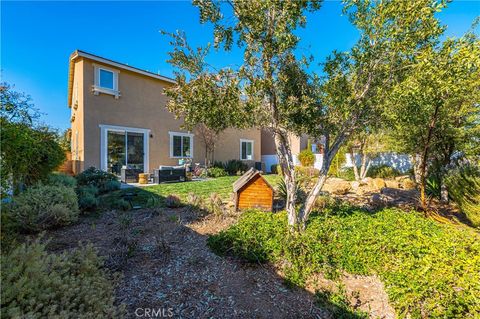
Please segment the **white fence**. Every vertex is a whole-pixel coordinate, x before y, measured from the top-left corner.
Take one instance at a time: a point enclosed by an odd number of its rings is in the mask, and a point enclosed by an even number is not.
[[[410,169],[412,165],[411,159],[409,155],[392,153],[383,153],[379,155],[379,156],[372,160],[372,165],[387,165],[392,167],[398,170],[403,173]],[[265,165],[266,172],[269,173],[271,172],[271,166],[278,164],[278,159],[277,155],[262,155],[262,161]],[[315,154],[315,161],[314,166],[316,169],[320,169],[322,165],[323,161],[323,154]],[[343,167],[352,167],[353,165],[352,160],[350,154],[346,154],[346,162]],[[358,166],[361,162],[361,158],[360,154],[355,154],[355,159]],[[299,165],[298,157],[294,154],[294,159],[295,165]]]
[[[378,156],[372,160],[372,166],[381,165],[387,165],[392,167],[403,173],[409,170],[412,166],[411,157],[405,154],[389,153],[383,153]],[[344,167],[353,167],[353,163],[350,154],[346,154],[346,162]],[[361,164],[361,154],[355,154],[355,159],[357,166]]]

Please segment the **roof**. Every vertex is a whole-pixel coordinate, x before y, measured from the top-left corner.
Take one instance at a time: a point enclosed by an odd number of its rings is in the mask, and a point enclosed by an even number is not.
[[[173,84],[177,83],[174,79],[151,72],[134,67],[128,65],[123,63],[118,62],[108,59],[80,50],[76,50],[70,55],[69,66],[68,91],[68,106],[71,107],[72,92],[73,88],[74,63],[77,58],[82,57],[95,61],[109,65],[114,67],[126,70],[147,76],[153,78],[167,82]]]
[[[268,181],[259,173],[261,172],[257,170],[252,167],[233,184],[233,191],[236,193],[252,179],[258,175],[259,177],[263,179],[268,186],[272,189],[274,188],[268,183]]]

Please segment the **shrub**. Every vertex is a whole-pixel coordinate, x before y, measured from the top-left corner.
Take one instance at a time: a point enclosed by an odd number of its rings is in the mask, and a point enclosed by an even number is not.
[[[61,185],[66,187],[75,188],[77,184],[77,182],[75,178],[71,176],[61,173],[53,173],[48,176],[48,179],[47,184],[50,185]]]
[[[235,175],[242,174],[248,170],[248,165],[242,161],[240,160],[236,160],[232,159],[232,160],[227,161],[224,166],[224,168],[230,176],[231,175]]]
[[[100,193],[105,193],[120,188],[120,184],[119,184],[116,176],[112,174],[98,169],[94,167],[91,167],[76,176],[77,182],[79,186],[96,186]]]
[[[209,198],[208,205],[210,210],[214,215],[214,216],[218,218],[222,217],[226,214],[226,210],[222,200],[219,194],[214,192],[213,194],[212,192]]]
[[[90,211],[96,209],[98,206],[99,202],[96,196],[99,193],[98,188],[92,185],[88,185],[90,186],[81,186],[77,188],[76,192],[77,192],[79,208],[83,211]]]
[[[49,174],[63,162],[65,158],[65,154],[62,148],[57,141],[57,132],[45,127],[32,128],[29,124],[11,122],[2,117],[0,125],[2,130],[0,147],[1,151],[1,186],[7,186],[11,183],[16,194],[20,190],[23,184],[29,186],[34,185],[41,181],[45,182]],[[1,191],[2,193],[6,190],[2,187]]]
[[[348,181],[354,181],[355,179],[355,175],[352,167],[348,167],[350,168],[343,168],[336,173],[338,174],[336,177],[344,179]]]
[[[181,206],[181,202],[180,198],[174,195],[168,195],[165,199],[165,206],[169,208],[177,208]]]
[[[192,206],[198,208],[202,206],[203,201],[201,197],[192,192],[189,192],[187,196],[187,203]]]
[[[77,220],[79,212],[78,208],[77,197],[73,189],[63,186],[56,186],[39,184],[31,187],[24,192],[14,198],[10,212],[13,219],[20,229],[27,231],[38,231],[59,226],[67,225]]]
[[[367,173],[367,177],[376,178],[391,178],[396,177],[401,175],[401,173],[396,169],[390,166],[383,164],[379,165],[371,166],[368,172]]]
[[[208,174],[208,176],[215,178],[226,176],[229,174],[222,168],[216,167],[212,167],[207,170]]]
[[[310,167],[314,165],[315,161],[315,157],[314,153],[310,150],[308,149],[304,149],[306,150],[303,150],[299,153],[298,158],[302,166],[306,167]]]
[[[352,274],[365,275],[377,274],[384,283],[390,300],[400,317],[423,318],[473,318],[480,310],[480,288],[477,284],[480,280],[480,258],[480,242],[478,233],[470,229],[436,223],[415,212],[406,213],[397,209],[386,209],[372,214],[359,210],[340,212],[343,208],[335,208],[336,214],[312,215],[305,232],[291,236],[288,231],[285,212],[276,214],[254,211],[244,213],[238,223],[208,239],[208,244],[213,251],[219,254],[232,254],[252,262],[262,262],[269,261],[284,265],[284,272],[289,282],[303,286],[308,276],[317,272],[322,272],[333,277],[344,271]]]
[[[447,187],[450,197],[457,203],[460,208],[467,216],[474,226],[480,227],[480,168],[473,165],[463,165],[451,171],[445,178],[445,184]]]
[[[62,254],[50,254],[46,252],[44,244],[36,242],[19,245],[9,253],[1,256],[2,300],[1,315],[5,318],[98,318],[103,317],[114,318],[123,316],[123,306],[118,307],[114,305],[114,296],[113,285],[105,272],[101,269],[102,263],[92,246],[81,247],[71,252],[66,252]]]

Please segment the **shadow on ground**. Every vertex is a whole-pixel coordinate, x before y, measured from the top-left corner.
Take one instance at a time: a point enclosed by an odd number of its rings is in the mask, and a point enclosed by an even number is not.
[[[132,198],[132,205],[144,207],[136,210],[122,211],[113,210],[99,214],[94,217],[84,217],[77,224],[50,232],[46,237],[50,237],[49,250],[58,252],[76,247],[80,241],[92,243],[105,259],[105,265],[113,272],[120,272],[121,278],[116,289],[117,302],[126,304],[129,318],[138,318],[145,315],[145,309],[173,313],[173,318],[361,318],[338,304],[332,304],[324,297],[319,304],[318,297],[299,287],[287,288],[283,278],[279,276],[271,266],[246,264],[234,259],[217,256],[207,247],[206,242],[209,235],[224,229],[233,223],[238,216],[215,217],[190,206],[173,209],[162,208],[165,198],[139,188],[120,191],[118,197],[124,192],[134,192],[138,194]]]

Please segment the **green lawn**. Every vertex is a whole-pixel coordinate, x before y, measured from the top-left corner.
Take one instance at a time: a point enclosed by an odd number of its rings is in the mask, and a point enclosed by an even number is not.
[[[195,181],[176,183],[169,183],[161,184],[139,188],[135,188],[125,189],[107,194],[101,197],[101,201],[105,207],[115,207],[115,202],[121,199],[123,194],[128,193],[133,193],[137,194],[133,201],[133,205],[139,205],[143,207],[151,207],[161,205],[165,197],[169,195],[177,195],[181,200],[185,200],[189,193],[194,193],[204,199],[208,198],[213,193],[217,193],[223,200],[228,200],[233,190],[232,185],[240,176],[227,176],[218,178],[201,181]],[[274,188],[280,179],[279,175],[264,175],[266,179]]]

